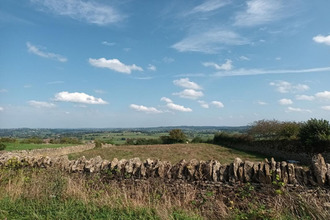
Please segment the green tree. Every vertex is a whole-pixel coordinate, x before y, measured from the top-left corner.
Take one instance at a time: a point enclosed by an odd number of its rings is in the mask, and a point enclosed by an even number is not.
[[[181,129],[174,129],[170,131],[169,134],[169,138],[175,142],[176,143],[182,143],[186,142],[187,138],[186,136]]]
[[[307,150],[314,152],[322,152],[330,148],[330,126],[329,121],[323,119],[317,120],[319,119],[313,119],[313,118],[307,121],[308,122],[303,123],[300,129],[299,134],[300,139],[305,147],[307,147]]]

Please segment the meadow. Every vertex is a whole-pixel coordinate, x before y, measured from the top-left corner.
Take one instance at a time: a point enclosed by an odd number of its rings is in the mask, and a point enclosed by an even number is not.
[[[192,159],[203,160],[207,161],[212,159],[217,160],[221,163],[225,163],[230,164],[237,156],[244,160],[257,161],[261,161],[266,158],[261,155],[240,151],[233,149],[228,148],[217,145],[200,143],[196,144],[189,143],[191,144],[182,144],[160,145],[131,145],[111,146],[103,148],[95,148],[91,150],[86,151],[69,155],[69,159],[76,159],[80,157],[84,156],[88,159],[101,155],[103,159],[111,160],[115,158],[119,159],[128,159],[138,157],[142,160],[144,160],[148,158],[153,159],[159,159],[163,161],[169,161],[173,164],[178,162],[183,159],[187,161]]]
[[[22,143],[17,142],[13,143],[5,143],[6,147],[6,151],[23,150],[31,150],[35,149],[50,148],[57,148],[64,147],[73,146],[73,144],[38,144]]]

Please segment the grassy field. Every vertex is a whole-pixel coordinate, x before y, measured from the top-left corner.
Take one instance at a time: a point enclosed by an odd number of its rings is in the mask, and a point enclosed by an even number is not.
[[[192,159],[203,160],[207,160],[214,159],[220,161],[220,163],[229,163],[233,161],[236,157],[240,157],[243,160],[260,161],[266,158],[261,155],[257,155],[215,145],[209,144],[173,144],[171,145],[148,145],[116,146],[98,149],[94,149],[86,151],[79,153],[69,155],[70,159],[75,159],[84,156],[87,158],[92,158],[100,155],[103,159],[112,160],[113,158],[122,159],[128,159],[138,157],[143,160],[148,158],[155,159],[160,159],[164,161],[169,161],[172,163],[176,163],[183,159],[188,160]]]
[[[61,147],[74,146],[71,144],[24,144],[16,142],[17,143],[6,143],[6,151],[21,150],[28,150],[44,148],[57,148]]]

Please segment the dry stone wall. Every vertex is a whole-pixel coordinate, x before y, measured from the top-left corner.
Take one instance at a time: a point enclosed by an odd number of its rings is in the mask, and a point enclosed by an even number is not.
[[[22,167],[49,168],[54,167],[72,173],[101,173],[112,179],[122,180],[127,179],[148,179],[155,178],[167,180],[178,180],[188,182],[218,182],[229,183],[248,182],[266,184],[281,182],[288,184],[302,185],[323,186],[330,186],[330,164],[325,162],[321,154],[315,155],[312,160],[312,164],[310,168],[305,168],[284,161],[278,162],[273,159],[260,162],[243,161],[237,157],[231,164],[220,164],[220,162],[215,160],[205,161],[192,160],[188,161],[183,160],[178,163],[173,165],[169,162],[165,161],[148,159],[142,162],[139,158],[117,160],[116,158],[111,161],[104,160],[99,156],[88,160],[84,157],[74,160],[69,160],[67,156],[56,157],[42,156],[32,156],[26,155],[22,156],[16,155],[2,154],[0,157],[0,167],[5,168],[18,168]]]

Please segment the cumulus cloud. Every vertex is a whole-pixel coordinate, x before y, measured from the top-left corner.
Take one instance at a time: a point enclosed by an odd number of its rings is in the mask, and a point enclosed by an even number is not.
[[[73,92],[75,93],[70,93],[66,91],[61,92],[56,94],[55,95],[54,101],[67,102],[77,103],[88,104],[106,104],[108,103],[100,98],[98,98],[94,97],[85,93]]]
[[[173,81],[174,85],[185,88],[189,89],[200,90],[202,89],[201,86],[200,86],[196,83],[189,80],[189,78],[181,78],[183,79],[175,80]]]
[[[316,43],[320,43],[325,44],[330,46],[330,35],[326,36],[320,35],[316,35],[318,36],[313,37],[313,39]]]
[[[162,97],[160,100],[168,103],[172,103],[173,101],[170,99],[166,97]]]
[[[34,45],[33,45],[29,42],[27,42],[26,45],[28,49],[29,52],[38,56],[51,59],[56,60],[60,62],[67,62],[67,58],[64,57],[64,56],[57,54],[44,51],[41,50],[43,49],[38,47]]]
[[[308,109],[304,109],[291,107],[288,107],[287,112],[306,112],[311,113],[312,111]]]
[[[184,107],[184,106],[172,103],[167,103],[167,104],[166,106],[170,109],[183,112],[192,112],[192,109],[190,108]]]
[[[203,65],[207,67],[213,67],[217,70],[223,70],[227,71],[232,69],[233,68],[232,64],[232,60],[227,59],[226,62],[220,65],[217,64],[213,62],[204,62]]]
[[[218,101],[212,101],[211,104],[218,108],[224,108],[224,104],[222,102]]]
[[[202,108],[207,108],[205,109],[209,108],[209,104],[204,101],[200,100],[198,100],[198,102]]]
[[[236,33],[232,31],[217,29],[213,29],[203,32],[193,33],[188,35],[187,37],[171,46],[179,52],[200,52],[209,54],[213,54],[224,48],[224,46],[229,45],[243,45],[248,44],[247,40]]]
[[[27,102],[29,103],[28,104],[33,107],[38,108],[54,108],[56,105],[52,103],[39,101],[31,100]]]
[[[149,64],[147,68],[148,70],[152,71],[156,71],[157,70],[156,66],[155,66],[151,64]]]
[[[131,104],[130,107],[132,109],[140,112],[151,113],[161,113],[163,112],[153,107],[148,107],[141,105]]]
[[[279,19],[283,17],[280,12],[283,7],[283,5],[282,0],[271,1],[267,0],[251,0],[246,2],[247,6],[245,11],[241,11],[236,15],[234,25],[239,26],[252,26],[261,25],[272,22]]]
[[[122,20],[125,16],[118,12],[115,8],[108,5],[98,3],[94,1],[72,0],[29,0],[33,3],[39,6],[42,11],[51,12],[57,15],[66,16],[76,20],[83,21],[92,24],[101,25],[106,25],[116,23]]]
[[[140,67],[134,64],[132,65],[126,65],[121,62],[117,59],[110,59],[108,60],[104,58],[97,59],[89,58],[89,63],[93,66],[101,68],[107,68],[118,72],[127,74],[131,74],[132,71],[142,71],[144,70]]]
[[[166,102],[167,103],[166,105],[169,109],[177,111],[186,112],[192,112],[192,109],[182,106],[183,105],[174,104],[172,100],[166,97],[162,97],[161,100],[162,101]]]
[[[0,112],[5,110],[4,109],[4,108],[0,106]]]
[[[186,89],[182,91],[177,93],[173,93],[173,95],[176,95],[182,98],[193,99],[197,99],[203,96],[204,95],[203,92],[194,90],[192,89]]]
[[[310,89],[308,85],[302,84],[293,84],[286,81],[277,81],[275,82],[271,82],[270,84],[271,86],[275,86],[277,91],[281,93],[287,93],[291,92],[292,93],[302,92],[306,91]]]
[[[330,111],[330,106],[322,106],[321,108],[324,110],[329,111]]]
[[[314,96],[302,95],[296,95],[296,99],[299,100],[312,101],[316,98]]]
[[[315,97],[322,100],[330,101],[330,91],[324,91],[322,92],[317,93],[316,92]]]
[[[293,101],[291,99],[287,99],[283,98],[285,99],[281,99],[277,102],[281,105],[289,105],[293,104]]]

